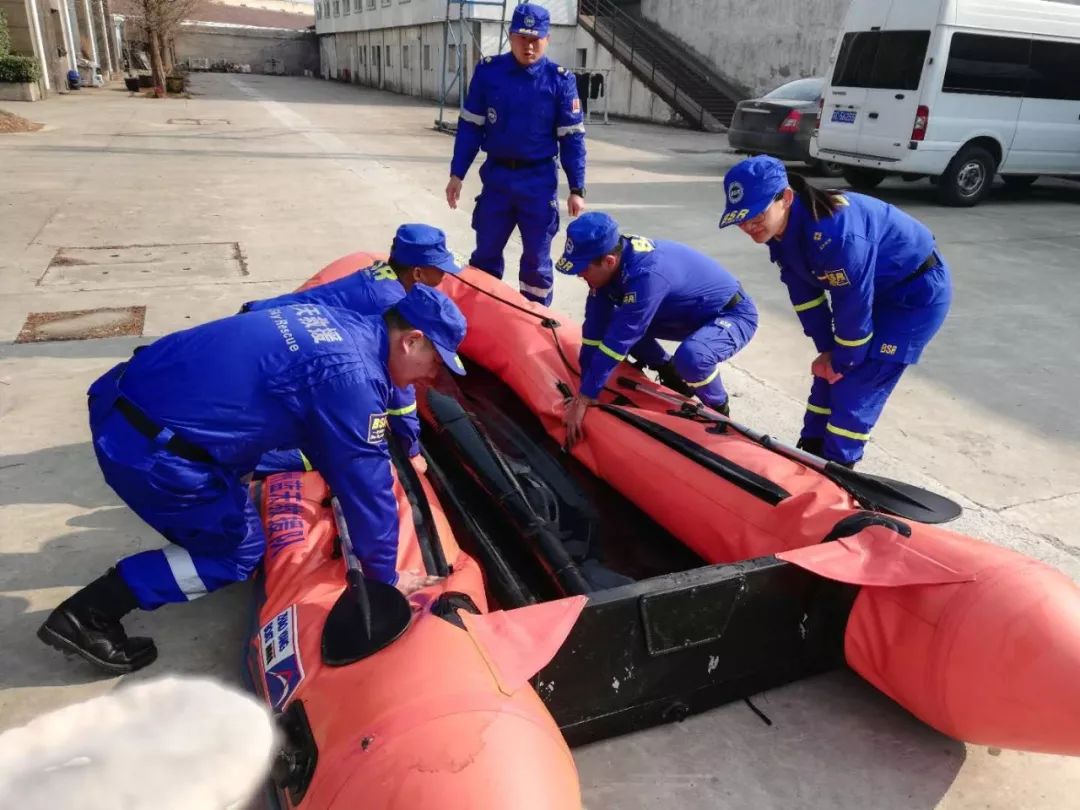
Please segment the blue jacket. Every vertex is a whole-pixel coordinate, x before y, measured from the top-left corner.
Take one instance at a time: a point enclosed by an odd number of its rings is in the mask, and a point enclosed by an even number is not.
[[[341,502],[357,555],[368,575],[388,583],[396,583],[398,515],[386,438],[388,402],[393,388],[387,367],[388,335],[381,317],[363,317],[351,311],[308,304],[293,304],[224,318],[164,337],[135,354],[119,382],[119,392],[158,423],[207,450],[220,465],[243,475],[255,469],[263,453],[282,447],[297,447],[315,464]]]
[[[538,161],[559,155],[570,187],[584,187],[586,155],[583,118],[574,75],[544,57],[532,66],[522,67],[510,52],[494,57],[487,57],[477,66],[459,119],[450,174],[464,179],[480,148],[494,158]]]
[[[264,310],[289,304],[313,304],[348,309],[364,316],[381,315],[405,296],[406,292],[392,269],[382,260],[331,282],[302,291],[289,293],[272,298],[247,302],[241,307],[241,312]],[[419,441],[420,426],[413,385],[404,389],[394,388],[389,405],[388,412],[392,418],[390,423],[392,431],[400,438],[411,457],[420,452]]]
[[[622,239],[623,250],[619,272],[609,285],[591,292],[587,300],[580,362],[582,371],[581,394],[596,398],[614,369],[633,350],[634,357],[656,366],[666,355],[655,339],[682,340],[720,314],[725,306],[740,289],[739,281],[713,259],[685,245],[676,242],[624,235]]]
[[[909,285],[949,284],[948,273],[929,274],[916,281],[906,281],[936,249],[933,234],[924,225],[898,209],[875,198],[854,193],[839,195],[842,205],[835,215],[816,221],[797,197],[792,206],[788,226],[780,239],[769,242],[770,258],[781,267],[781,276],[806,334],[813,340],[818,351],[831,351],[833,367],[840,370],[858,365],[870,356],[906,363],[916,361],[924,342],[909,339],[909,333],[918,329],[919,309],[906,313],[903,319],[881,317],[875,329],[875,309],[880,313],[909,293]]]

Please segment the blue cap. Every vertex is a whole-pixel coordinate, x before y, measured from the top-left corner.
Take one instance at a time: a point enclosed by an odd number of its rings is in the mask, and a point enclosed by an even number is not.
[[[728,171],[724,178],[726,206],[719,224],[720,229],[759,216],[789,184],[786,169],[783,163],[775,158],[767,156],[755,156],[742,161]]]
[[[413,326],[424,334],[433,344],[447,367],[456,374],[465,375],[465,367],[456,352],[466,333],[467,326],[465,317],[454,302],[436,289],[418,283],[395,305],[398,312]]]
[[[591,262],[611,252],[618,244],[620,237],[619,225],[611,216],[601,212],[588,212],[574,220],[568,225],[563,257],[556,263],[556,268],[559,272],[569,275],[580,275]]]
[[[452,252],[446,248],[446,234],[440,229],[425,224],[406,224],[398,227],[391,249],[391,259],[411,267],[432,266],[450,274],[458,274],[461,270]]]
[[[509,34],[520,34],[531,37],[542,38],[548,36],[550,28],[550,15],[547,9],[537,4],[531,3],[525,3],[517,6],[514,11],[509,29]]]

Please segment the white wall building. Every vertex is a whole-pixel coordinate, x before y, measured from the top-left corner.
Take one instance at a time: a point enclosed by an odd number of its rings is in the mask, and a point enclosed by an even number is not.
[[[459,58],[464,60],[466,85],[479,58],[498,54],[501,35],[504,51],[509,49],[504,35],[516,1],[506,0],[505,11],[500,3],[485,4],[449,2],[445,0],[317,0],[315,5],[322,78],[353,82],[409,95],[440,99],[455,77]],[[605,84],[605,93],[611,89],[608,105],[609,113],[666,122],[672,119],[672,110],[643,85],[633,80],[628,70],[619,63],[585,31],[577,26],[577,0],[540,0],[550,13],[552,22],[548,57],[566,67],[608,68],[612,71]],[[454,86],[445,98],[449,108],[457,107],[459,87]],[[456,111],[448,110],[448,121],[456,121]],[[602,109],[603,101],[593,103],[595,109]],[[447,26],[448,8],[451,22]]]

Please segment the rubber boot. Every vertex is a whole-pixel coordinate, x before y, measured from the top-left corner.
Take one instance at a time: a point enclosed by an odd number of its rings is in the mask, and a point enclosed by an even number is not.
[[[824,437],[801,437],[795,447],[824,459]]]
[[[38,630],[38,637],[45,643],[63,652],[76,654],[109,674],[126,674],[147,666],[157,658],[157,649],[152,639],[144,637],[128,638],[119,619],[138,606],[136,598],[115,567],[108,573],[86,586],[57,607]]]
[[[658,380],[663,385],[687,398],[692,398],[696,396],[696,391],[685,382],[675,369],[673,363],[669,361],[658,369]]]

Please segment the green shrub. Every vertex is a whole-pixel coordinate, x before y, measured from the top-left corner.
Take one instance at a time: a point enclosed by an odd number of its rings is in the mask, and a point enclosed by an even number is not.
[[[28,83],[37,81],[40,77],[40,66],[36,59],[32,57],[7,55],[9,56],[0,56],[0,82]]]
[[[10,37],[8,27],[8,23],[4,11],[0,9],[0,57],[7,56],[10,52]]]

